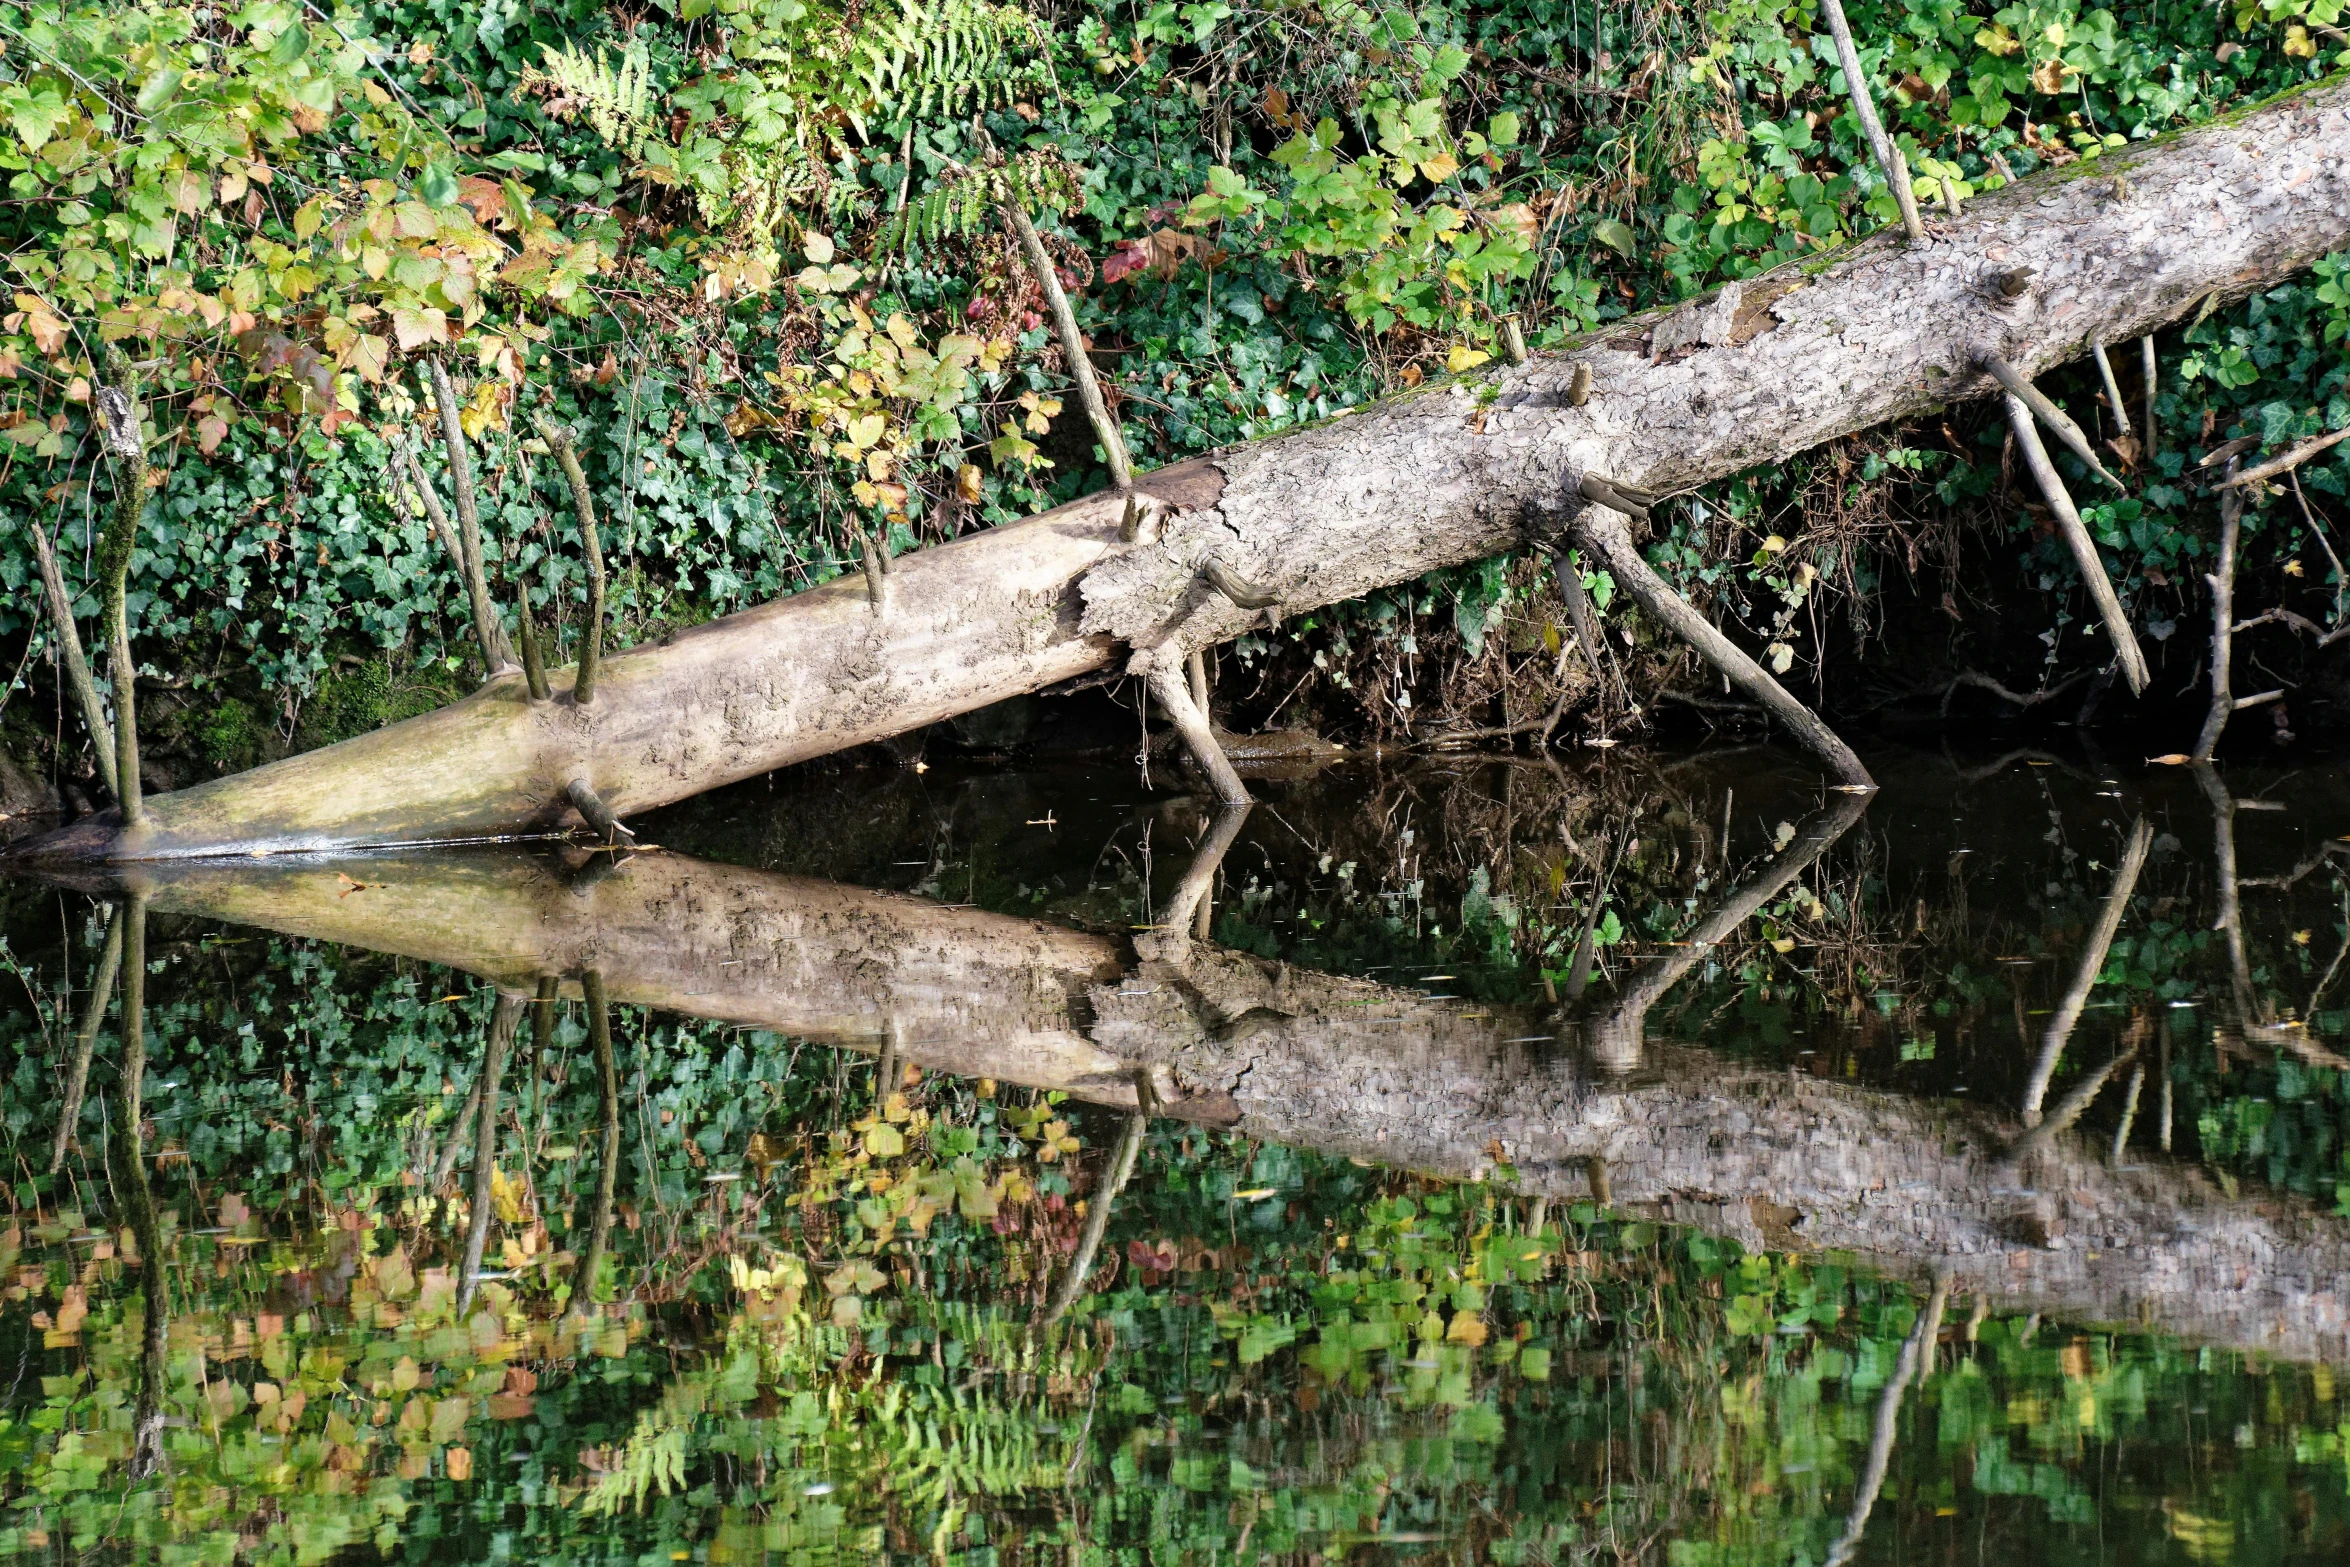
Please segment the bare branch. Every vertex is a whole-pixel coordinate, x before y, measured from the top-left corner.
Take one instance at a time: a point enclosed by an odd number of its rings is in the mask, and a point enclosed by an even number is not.
[[[426,360],[440,418],[456,505],[458,532],[464,555],[464,576],[478,641],[485,660],[485,680],[519,667],[496,615],[487,584],[479,525],[479,518],[469,446],[461,424],[459,400],[442,359],[436,356]]]
[[[2222,481],[2222,487],[2243,487],[2262,482],[2295,469],[2312,457],[2350,438],[2350,425],[2342,429],[2302,441],[2278,456],[2256,465]]]
[[[2127,489],[2126,485],[2103,466],[2086,434],[2074,420],[2035,387],[2004,359],[1996,355],[1984,355],[1983,368],[2013,397],[2018,399],[2087,466],[2101,478],[2118,489]]]
[[[92,739],[97,768],[109,792],[119,795],[114,733],[104,711],[75,624],[71,596],[45,531],[37,521],[29,521],[27,525],[65,673]]]
[[[2129,621],[2108,576],[2099,553],[2040,440],[2028,404],[2011,392],[2006,399],[2011,431],[2075,559],[2076,566],[2098,607],[2133,695],[2142,693],[2148,681],[2146,664]]]

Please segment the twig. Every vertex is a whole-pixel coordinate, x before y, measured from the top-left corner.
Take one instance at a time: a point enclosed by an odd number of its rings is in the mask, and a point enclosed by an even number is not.
[[[2054,685],[2029,693],[2016,692],[1990,676],[1968,669],[1954,676],[1944,694],[1940,708],[1941,715],[1946,718],[1957,690],[1964,685],[1984,689],[2012,705],[2022,708],[2029,708],[2054,699],[2097,672],[2089,670],[2079,671]]]
[[[53,1175],[60,1172],[79,1120],[96,1041],[116,986],[124,947],[124,912],[118,905],[110,918],[106,939],[77,1032],[75,1053],[68,1077],[53,1142],[49,1171]]]
[[[634,833],[623,824],[584,778],[575,778],[566,785],[564,797],[579,813],[583,819],[609,845],[632,847],[637,843]]]
[[[2144,450],[2150,459],[2156,448],[2157,429],[2155,407],[2157,391],[2158,369],[2155,339],[2150,333],[2140,338],[2144,404]]]
[[[598,1069],[600,1152],[595,1203],[590,1216],[588,1243],[573,1278],[568,1310],[575,1316],[593,1310],[596,1281],[608,1250],[621,1145],[617,1072],[610,1025],[610,1011],[600,970],[590,968],[581,976],[591,1049]],[[540,995],[551,1009],[554,990],[552,982],[542,981]]]
[[[1209,780],[1222,804],[1243,806],[1251,801],[1248,791],[1214,735],[1206,714],[1194,703],[1181,665],[1163,665],[1152,668],[1147,678],[1150,691],[1173,724],[1194,761]]]
[[[2027,402],[2010,392],[2006,398],[2010,425],[2016,442],[2075,559],[2077,567],[2101,615],[2133,694],[2142,693],[2150,677],[2133,629],[2113,587],[2097,549],[2040,440]]]
[[[1900,1408],[1912,1379],[1918,1376],[1921,1364],[1930,1360],[1937,1342],[1950,1290],[1949,1273],[1937,1272],[1926,1307],[1900,1351],[1893,1374],[1879,1398],[1869,1451],[1844,1530],[1826,1555],[1826,1567],[1843,1567],[1857,1549],[1885,1480],[1897,1434]]]
[[[2297,468],[2310,458],[2350,438],[2350,425],[2342,429],[2302,441],[2278,456],[2267,460],[2221,481],[2220,488],[2240,488],[2259,483]]]
[[[1026,211],[1017,199],[1007,199],[1001,204],[1046,301],[1082,405],[1100,443],[1115,486],[1122,491],[1132,489],[1134,477],[1131,462],[1119,428],[1108,411],[1070,303],[1060,283],[1057,271]]]
[[[461,1314],[470,1306],[477,1287],[494,1201],[498,1124],[498,1099],[511,1045],[518,1030],[523,1003],[520,999],[500,992],[495,1003],[487,1035],[482,1067],[476,1081],[481,1088],[480,1104],[475,1123],[475,1151],[468,1233],[459,1283],[458,1306]]]

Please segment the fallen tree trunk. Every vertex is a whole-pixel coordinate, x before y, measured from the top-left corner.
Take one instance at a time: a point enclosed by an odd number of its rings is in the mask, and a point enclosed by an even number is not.
[[[1499,1178],[1529,1196],[1598,1200],[1737,1238],[1750,1249],[1847,1251],[2007,1309],[2162,1328],[2192,1341],[2305,1358],[2350,1359],[2350,1225],[2289,1194],[2226,1195],[2198,1167],[2161,1160],[2116,1168],[2093,1140],[1976,1105],[1915,1099],[1646,1038],[1646,1014],[1690,959],[1681,951],[1629,973],[1615,998],[1583,1016],[1439,997],[1190,942],[1155,945],[1178,956],[1137,961],[1121,942],[1027,920],[668,854],[578,862],[506,851],[471,854],[129,868],[117,886],[153,907],[399,953],[483,975],[518,999],[555,974],[572,997],[596,974],[612,1000],[782,1031],[939,1071],[1068,1091],[1095,1104],[1234,1128],[1248,1136],[1457,1179]],[[1819,815],[1695,934],[1711,938],[1809,863],[1861,813],[1853,799]]]
[[[1995,391],[1987,356],[2026,376],[2170,321],[2204,301],[2267,287],[2350,239],[2350,83],[2335,80],[2211,124],[2044,174],[1973,201],[1914,246],[1895,231],[1612,327],[1563,349],[1433,385],[1329,422],[1137,478],[1135,492],[1111,492],[891,562],[885,598],[854,576],[606,659],[592,705],[575,704],[560,672],[550,701],[533,702],[517,673],[446,709],[339,745],[147,802],[146,821],[125,830],[96,820],[49,842],[48,855],[132,857],[339,848],[507,834],[568,824],[574,779],[622,816],[794,762],[902,732],[1112,665],[1142,676],[1264,623],[1558,534],[1592,477],[1628,493],[1680,491],[1869,427]]]

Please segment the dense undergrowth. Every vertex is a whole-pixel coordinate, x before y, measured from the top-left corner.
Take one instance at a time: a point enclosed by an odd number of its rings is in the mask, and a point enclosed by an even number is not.
[[[50,528],[92,614],[95,532],[110,486],[86,420],[101,341],[121,341],[146,367],[159,479],[132,569],[130,608],[164,780],[241,766],[428,707],[471,684],[457,576],[391,478],[397,450],[440,463],[419,356],[452,351],[482,472],[494,590],[561,622],[585,592],[534,413],[574,424],[605,506],[623,643],[829,578],[875,533],[904,547],[1017,517],[1105,482],[1030,278],[987,206],[1005,193],[1038,211],[1131,446],[1150,465],[1279,431],[1494,355],[1505,316],[1546,345],[1635,309],[1824,250],[1891,215],[1810,7],[1553,4],[1086,4],[1021,12],[967,0],[872,7],[695,0],[640,11],[591,5],[122,6],[90,0],[13,0],[0,14],[0,152],[14,199],[0,216],[14,299],[0,322],[0,511]],[[2085,669],[2077,579],[1979,409],[1963,408],[1715,486],[1661,513],[1651,555],[1782,669],[1808,663],[1831,705],[1866,711],[1926,695],[1971,662],[2020,687]],[[2339,40],[2330,3],[1965,6],[1915,0],[1852,9],[1875,89],[1920,179],[1955,198],[2199,121],[2323,73]],[[2334,266],[2163,335],[2158,445],[2130,453],[2131,494],[2089,512],[2144,636],[2187,668],[2214,526],[2194,461],[2238,433],[2272,444],[2343,422],[2347,295]],[[1499,559],[1301,619],[1237,645],[1236,708],[1387,735],[1539,718],[1560,691],[1559,616],[1532,566]],[[2318,522],[2350,481],[2322,460],[2254,511],[2240,600],[2334,622],[2342,576]],[[1,723],[18,749],[60,739],[62,776],[88,775],[58,689],[23,528],[0,531]],[[1929,666],[1886,683],[1853,658],[1893,595],[1947,612],[1904,617],[1902,650]],[[1665,651],[1634,662],[1643,698],[1684,678]],[[2281,622],[2257,633],[2273,659],[2304,634]],[[2095,421],[2093,377],[2059,385]]]

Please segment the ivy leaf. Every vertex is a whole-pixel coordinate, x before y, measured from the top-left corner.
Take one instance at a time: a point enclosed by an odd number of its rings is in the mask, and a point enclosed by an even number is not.
[[[1601,219],[1592,226],[1591,237],[1615,250],[1627,259],[1634,257],[1637,242],[1632,230],[1624,223],[1615,219]]]

